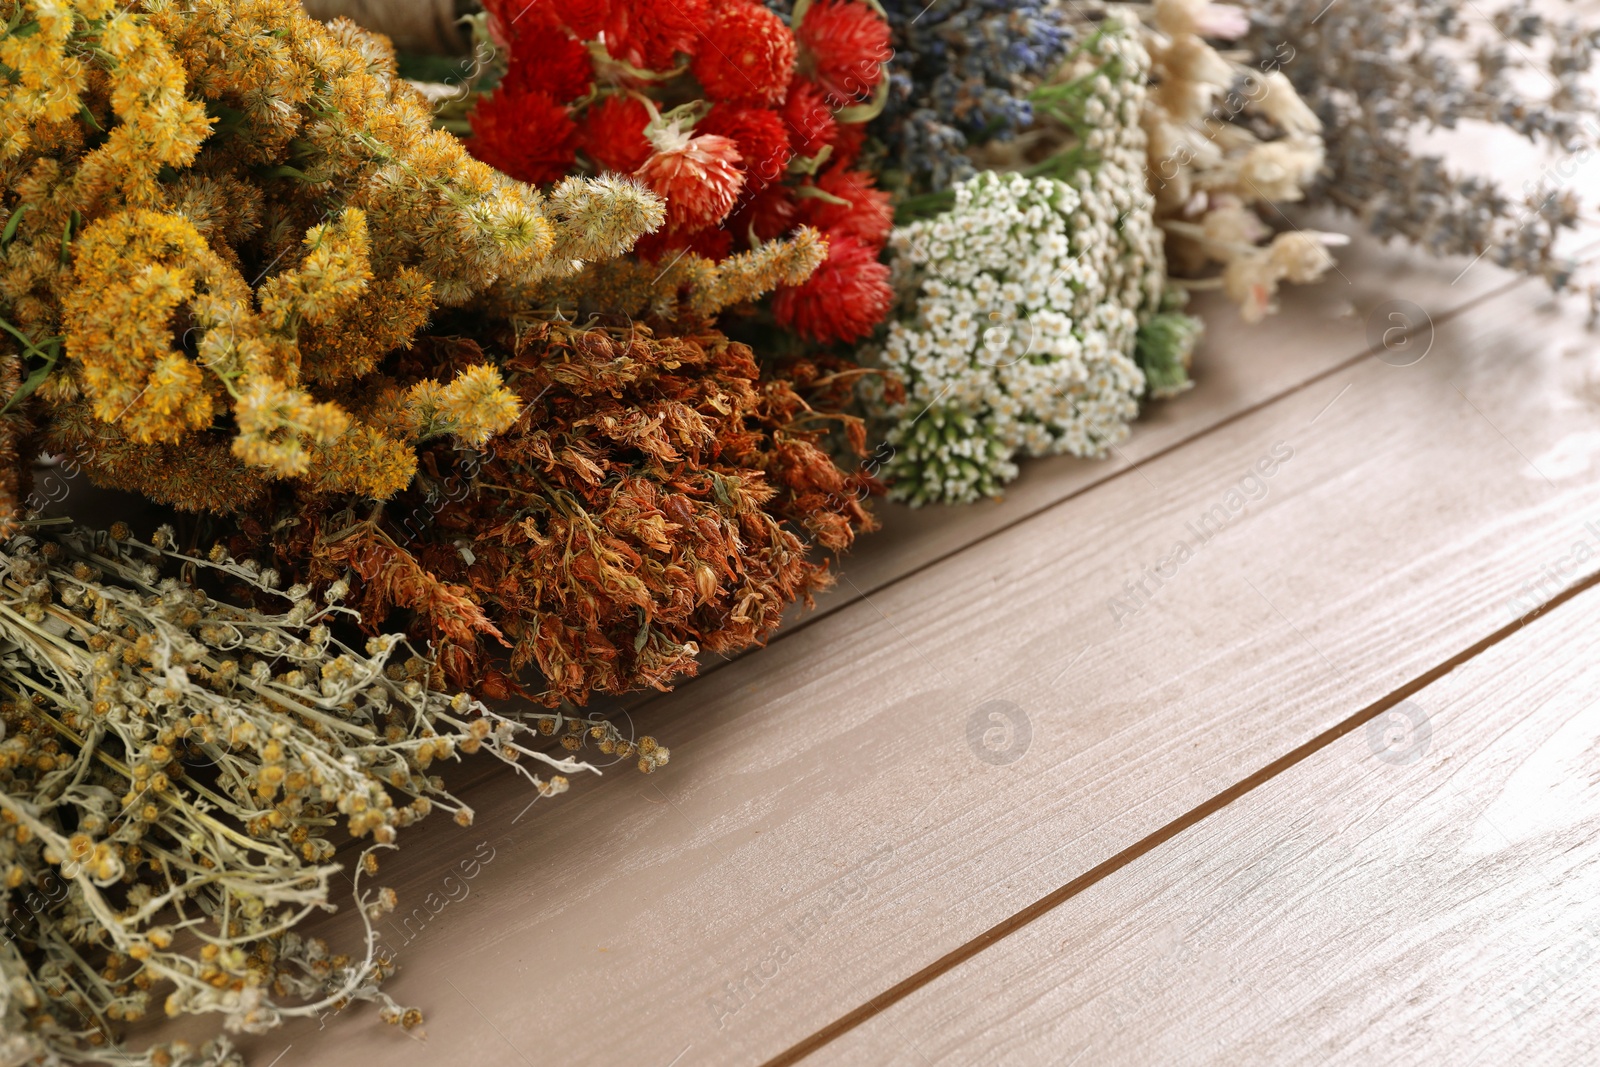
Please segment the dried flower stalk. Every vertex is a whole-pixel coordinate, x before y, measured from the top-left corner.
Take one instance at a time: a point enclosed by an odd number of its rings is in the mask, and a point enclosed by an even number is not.
[[[227,1058],[227,1041],[219,1037],[203,1051],[165,1045],[138,1055],[115,1046],[117,1027],[151,1012],[217,1015],[230,1031],[256,1032],[357,999],[377,1000],[389,1021],[413,1028],[421,1015],[394,1003],[378,986],[393,964],[379,953],[371,922],[397,903],[393,891],[370,887],[381,850],[393,847],[398,831],[439,808],[469,825],[472,811],[445,789],[432,764],[483,750],[513,767],[544,797],[567,789],[567,775],[592,766],[545,753],[538,737],[560,730],[570,750],[594,736],[612,751],[630,748],[648,770],[669,755],[649,738],[632,745],[605,723],[548,713],[518,722],[441,687],[441,671],[397,634],[374,636],[359,650],[338,637],[356,614],[340,603],[349,590],[341,581],[316,600],[304,585],[281,590],[276,575],[215,549],[205,557],[179,551],[165,527],[147,544],[115,527],[110,536],[71,532],[49,541],[15,537],[0,555],[0,908],[0,1011],[4,1062],[105,1062],[156,1065]],[[337,837],[366,841],[351,869],[366,938],[353,954],[339,954],[295,931],[310,914],[333,907]],[[206,592],[210,588],[248,589],[283,610],[241,606]],[[205,585],[161,573],[176,567]]]

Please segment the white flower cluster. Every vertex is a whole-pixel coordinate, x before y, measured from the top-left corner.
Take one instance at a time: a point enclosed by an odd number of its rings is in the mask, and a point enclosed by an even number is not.
[[[890,243],[899,287],[915,299],[909,316],[893,323],[876,358],[906,384],[905,400],[884,412],[897,422],[887,437],[896,452],[886,469],[894,496],[912,503],[964,502],[995,493],[1016,474],[1016,453],[1098,456],[1125,437],[1147,383],[1134,357],[1138,329],[1161,303],[1165,265],[1144,179],[1145,143],[1139,123],[1148,59],[1136,36],[1109,26],[1085,44],[1084,165],[1069,181],[987,172],[957,186],[952,212],[896,229]]]

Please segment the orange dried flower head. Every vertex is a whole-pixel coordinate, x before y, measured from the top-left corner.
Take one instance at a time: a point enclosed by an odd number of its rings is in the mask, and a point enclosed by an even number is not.
[[[652,125],[647,134],[656,150],[634,176],[667,202],[667,226],[670,231],[691,233],[720,223],[734,207],[746,179],[740,165],[742,160],[735,142],[726,137],[709,134],[693,136],[679,126],[669,121]]]

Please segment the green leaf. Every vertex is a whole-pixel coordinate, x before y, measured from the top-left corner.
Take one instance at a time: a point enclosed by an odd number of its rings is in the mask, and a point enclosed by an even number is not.
[[[246,117],[244,112],[213,101],[207,104],[206,109],[208,115],[216,120],[212,128],[213,133],[230,134],[237,130],[243,123]]]
[[[837,112],[835,117],[838,122],[846,124],[869,122],[879,117],[885,109],[889,98],[890,83],[888,76],[882,76],[879,81],[872,99],[866,103],[844,108]]]
[[[818,199],[827,203],[848,208],[852,206],[852,202],[846,199],[830,193],[817,186],[801,186],[793,190],[793,195],[799,199]]]
[[[295,167],[288,165],[281,165],[257,171],[258,176],[264,178],[287,178],[311,184],[321,183],[324,179],[314,177]]]
[[[833,151],[833,145],[824,145],[814,157],[805,157],[797,156],[790,160],[789,169],[791,173],[803,175],[816,175],[831,156]]]
[[[45,365],[35,369],[0,410],[0,414],[6,413],[16,404],[27,398],[43,383],[53,369],[60,356],[61,337],[52,337],[36,343],[7,321],[0,319],[0,327],[17,339],[23,346],[25,356],[34,356],[43,360]]]
[[[78,210],[74,208],[64,228],[61,244],[59,261],[63,265],[68,264],[70,257],[69,250],[73,232],[77,228],[81,227],[81,216]]]
[[[18,389],[0,410],[0,415],[7,413],[17,404],[29,397],[46,379],[54,368],[54,358],[44,365],[34,370]]]
[[[25,203],[18,206],[10,216],[4,228],[0,233],[0,246],[9,245],[15,236],[23,214],[35,205]]]
[[[0,318],[0,328],[11,334],[23,345],[25,354],[47,359],[53,358],[46,353],[28,337],[17,328],[2,318]],[[61,338],[51,338],[41,343],[47,345],[61,340]]]

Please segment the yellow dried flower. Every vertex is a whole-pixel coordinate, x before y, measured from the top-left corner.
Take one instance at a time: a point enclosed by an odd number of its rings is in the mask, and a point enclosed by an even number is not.
[[[414,477],[417,439],[449,433],[474,446],[517,420],[518,404],[488,367],[468,371],[433,394],[406,395],[405,385],[430,373],[411,366],[406,381],[361,383],[412,341],[438,307],[462,306],[495,288],[523,292],[543,278],[572,274],[574,261],[615,257],[662,221],[662,200],[623,178],[565,181],[552,200],[474,160],[451,134],[435,129],[428,103],[398,76],[388,43],[343,20],[323,27],[291,0],[14,0],[0,29],[0,115],[0,227],[0,317],[17,332],[0,334],[0,389],[15,396],[32,372],[34,396],[0,423],[0,463],[19,468],[38,420],[47,450],[74,454],[95,481],[187,509],[230,510],[253,506],[276,478],[295,478],[314,490],[390,498]],[[0,532],[19,515],[18,477],[0,480]]]
[[[557,221],[555,256],[560,259],[590,261],[610,259],[630,251],[641,234],[658,230],[665,220],[665,205],[660,199],[633,180],[608,174],[591,181],[575,177],[564,178],[549,194],[548,207]]]
[[[790,238],[764,243],[759,247],[716,262],[694,254],[683,255],[662,269],[659,265],[638,259],[617,259],[594,264],[569,277],[547,280],[535,287],[528,301],[536,306],[557,307],[570,318],[581,319],[593,313],[641,317],[651,315],[672,321],[685,315],[709,319],[730,306],[755,301],[780,286],[796,286],[806,281],[827,257],[827,239],[811,227],[802,227]]]
[[[302,475],[309,469],[311,456],[306,446],[307,441],[325,444],[343,435],[349,429],[349,417],[334,405],[314,402],[306,392],[288,388],[268,377],[253,378],[242,392],[235,409],[240,434],[233,441],[233,452],[247,463],[268,468],[282,478]]]
[[[20,446],[42,420],[44,448],[76,456],[94,480],[186,509],[232,510],[252,506],[274,479],[296,479],[308,489],[388,498],[414,475],[416,438],[445,432],[477,445],[516,420],[519,406],[496,378],[471,371],[433,397],[422,425],[397,416],[408,384],[431,373],[410,365],[399,383],[378,375],[438,310],[571,273],[575,260],[614,257],[661,222],[661,200],[626,179],[571,180],[552,202],[470,157],[452,134],[434,128],[429,104],[398,75],[388,42],[342,20],[326,26],[309,18],[295,0],[12,0],[0,29],[0,112],[6,116],[0,149],[0,319],[0,386],[15,398],[26,379],[33,394],[0,429],[0,462],[25,463]],[[0,531],[19,511],[15,478],[0,483]]]
[[[471,447],[480,447],[491,437],[514,424],[521,411],[521,402],[504,384],[498,368],[483,364],[466,369],[446,388],[431,380],[416,384],[408,394],[407,408],[415,420],[417,440],[449,433]]]
[[[221,261],[184,218],[141,209],[115,214],[92,225],[77,244],[73,285],[61,301],[66,352],[98,419],[120,425],[120,430],[135,442],[177,441],[190,432],[208,427],[213,415],[213,394],[196,366],[174,348],[172,318],[204,289],[213,292],[212,309],[228,312],[227,296],[242,302],[248,293],[242,279]],[[193,308],[195,319],[204,317],[203,309]]]

